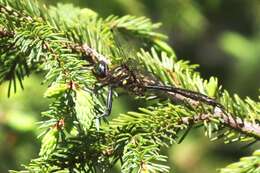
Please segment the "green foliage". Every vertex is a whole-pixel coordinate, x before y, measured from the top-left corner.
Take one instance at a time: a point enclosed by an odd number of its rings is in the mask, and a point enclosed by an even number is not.
[[[202,125],[207,136],[212,139],[224,138],[225,142],[244,141],[257,141],[260,137],[259,127],[260,103],[248,98],[244,100],[237,95],[231,96],[226,90],[222,90],[216,78],[212,77],[208,80],[202,79],[196,69],[196,65],[192,65],[185,61],[177,60],[176,56],[171,48],[166,42],[166,36],[156,31],[160,25],[152,23],[149,18],[126,15],[122,17],[112,16],[103,19],[95,12],[89,9],[82,9],[69,5],[60,4],[56,7],[46,7],[33,0],[0,0],[0,82],[9,81],[9,94],[13,86],[15,92],[17,79],[23,89],[23,77],[39,70],[46,73],[44,82],[50,85],[43,96],[52,100],[48,110],[41,114],[48,119],[39,123],[44,132],[40,135],[42,143],[39,158],[32,160],[29,165],[25,166],[26,172],[106,172],[121,160],[121,172],[169,172],[169,167],[164,164],[168,157],[161,154],[161,149],[182,141],[186,137],[181,134],[187,132],[195,125]],[[136,99],[145,99],[151,105],[145,108],[141,108],[136,112],[129,112],[121,115],[105,124],[98,118],[104,110],[105,105],[104,101],[107,91],[105,87],[94,93],[95,86],[100,82],[92,70],[97,62],[102,60],[108,63],[111,68],[126,63],[125,58],[129,61],[133,60],[136,64],[128,67],[133,71],[151,82],[174,86],[198,92],[216,99],[223,107],[214,106],[170,92],[164,96],[158,92],[149,92]],[[127,50],[124,46],[118,46],[116,37],[122,35],[122,40],[126,38],[139,43],[134,53],[123,56]],[[250,169],[255,165],[244,163]],[[156,99],[157,103],[152,103],[151,99]],[[72,15],[67,16],[68,9]]]
[[[251,155],[253,156],[245,157],[241,158],[240,161],[229,165],[227,167],[220,170],[220,173],[253,173],[258,173],[260,170],[259,164],[260,160],[260,155],[259,150],[257,150]]]
[[[238,86],[239,89],[243,88],[244,83],[246,83],[253,80],[251,78],[255,76],[258,76],[259,72],[260,59],[259,54],[260,41],[259,36],[258,34],[254,35],[254,38],[246,37],[239,34],[235,32],[224,32],[226,33],[222,34],[219,40],[220,46],[226,53],[230,55],[234,58],[235,62],[234,66],[232,67],[234,76],[239,76],[239,78],[232,81],[233,84]]]
[[[93,99],[90,93],[82,90],[77,90],[76,93],[75,108],[78,121],[82,124],[84,130],[86,131],[91,127],[94,117],[95,119],[94,104]]]

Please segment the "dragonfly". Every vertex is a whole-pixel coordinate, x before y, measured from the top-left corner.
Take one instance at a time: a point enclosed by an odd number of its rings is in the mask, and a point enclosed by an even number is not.
[[[157,81],[156,80],[152,80],[146,76],[129,67],[126,63],[115,67],[110,70],[106,62],[101,60],[95,66],[93,71],[101,85],[95,88],[95,92],[104,87],[108,85],[108,93],[106,101],[106,109],[100,117],[106,117],[111,114],[113,98],[113,90],[120,87],[129,91],[137,95],[144,95],[148,91],[164,91],[162,92],[177,94],[190,99],[210,105],[214,107],[217,107],[224,111],[224,107],[218,102],[214,99],[198,92],[190,90],[177,87],[164,85]]]

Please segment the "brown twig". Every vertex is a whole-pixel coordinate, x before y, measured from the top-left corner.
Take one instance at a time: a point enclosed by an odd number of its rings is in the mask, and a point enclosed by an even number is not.
[[[239,132],[255,138],[258,139],[260,139],[260,125],[255,123],[244,120],[238,117],[233,117],[232,115],[224,113],[221,111],[216,111],[212,114],[205,114],[197,115],[190,117],[183,117],[181,118],[181,122],[187,125],[195,124],[200,123],[204,121],[211,121],[212,118],[219,119],[222,123],[225,126],[233,129]]]
[[[10,31],[6,30],[8,29],[2,28],[0,26],[0,38],[7,37],[13,37],[14,33]]]

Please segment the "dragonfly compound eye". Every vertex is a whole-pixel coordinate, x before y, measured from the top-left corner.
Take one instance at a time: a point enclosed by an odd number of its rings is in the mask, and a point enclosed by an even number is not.
[[[95,67],[94,69],[94,73],[99,77],[106,77],[106,76],[108,72],[108,66],[104,61],[100,61]]]

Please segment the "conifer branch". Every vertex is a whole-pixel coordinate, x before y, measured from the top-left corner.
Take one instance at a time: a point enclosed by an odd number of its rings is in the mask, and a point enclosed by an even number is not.
[[[204,114],[200,116],[194,116],[193,121],[197,123],[200,121],[201,123],[205,120],[210,120],[210,118],[217,118],[221,120],[224,125],[236,130],[244,134],[255,137],[255,138],[260,139],[260,128],[259,124],[247,121],[248,120],[243,120],[242,118],[236,117],[226,113],[227,112],[223,112],[223,110],[219,109],[220,110],[216,111],[212,114]],[[94,49],[90,47],[86,44],[81,45],[74,43],[65,43],[63,46],[67,48],[72,50],[72,51],[82,55],[83,58],[91,63],[96,63],[100,61],[102,61],[109,62],[109,58],[99,53]],[[200,104],[199,102],[182,96],[182,95],[174,93],[168,92],[169,97],[178,102],[188,103],[190,105],[197,106]],[[14,35],[15,34],[9,31],[8,31],[4,28],[2,28],[0,32],[0,36],[6,36],[10,37]],[[52,53],[54,53],[54,51],[50,48],[49,48],[47,44],[43,44],[45,48]],[[183,117],[183,122],[186,123],[190,122],[190,119],[188,122],[186,117]],[[54,57],[57,57],[57,60],[59,64],[60,65],[65,63],[61,63],[57,56],[59,55],[55,55]],[[156,82],[151,80],[149,84],[152,84]],[[64,74],[68,74],[64,68]],[[73,81],[70,82],[73,83]]]
[[[134,16],[110,17],[104,20],[96,14],[85,14],[82,21],[74,23],[68,20],[58,20],[63,17],[58,12],[61,8],[53,8],[55,15],[50,17],[48,8],[42,7],[33,0],[0,0],[0,40],[4,48],[0,50],[0,82],[7,80],[15,87],[15,80],[17,76],[21,84],[24,75],[39,70],[48,72],[44,80],[50,85],[44,96],[55,100],[49,105],[49,110],[42,114],[50,118],[42,122],[41,127],[46,130],[42,135],[42,144],[38,159],[33,160],[26,169],[35,172],[42,170],[49,172],[60,170],[64,170],[68,172],[79,171],[105,171],[111,168],[118,160],[122,161],[122,172],[136,171],[151,172],[160,171],[169,172],[169,168],[157,162],[166,162],[166,157],[159,154],[161,147],[170,145],[177,142],[180,137],[180,131],[189,129],[195,124],[203,124],[207,135],[211,138],[223,136],[230,141],[260,140],[259,103],[248,98],[243,100],[236,95],[232,97],[217,84],[217,79],[212,78],[208,81],[202,79],[195,70],[195,66],[183,61],[177,61],[174,52],[165,41],[165,36],[153,30],[160,26],[143,17],[139,18]],[[125,68],[131,69],[133,73],[142,77],[147,85],[157,84],[170,86],[191,91],[196,94],[203,93],[203,98],[212,101],[214,97],[217,101],[212,104],[180,92],[147,92],[136,95],[146,98],[150,96],[159,100],[159,104],[153,104],[153,107],[143,108],[136,112],[131,112],[121,115],[117,118],[110,121],[107,126],[100,125],[97,117],[104,111],[103,101],[107,91],[104,87],[98,95],[92,92],[96,85],[102,82],[92,70],[101,60],[114,69],[123,64]],[[115,36],[111,29],[115,28],[122,29],[133,36],[146,40],[150,44],[145,44],[136,54],[123,56],[121,52],[122,47],[117,46]],[[127,60],[135,60],[136,71]],[[81,10],[71,7],[76,14],[81,14]],[[77,16],[71,20],[81,21]],[[130,84],[126,83],[125,87],[131,88]]]
[[[208,114],[196,115],[192,117],[182,117],[180,121],[188,125],[190,125],[200,123],[204,121],[211,121],[213,117],[214,118],[219,119],[219,121],[222,121],[223,125],[227,127],[231,128],[239,132],[249,136],[253,137],[258,140],[260,139],[260,126],[257,124],[243,120],[242,119],[238,117],[234,117],[230,115],[224,114],[223,112],[219,112],[212,115],[213,114]]]

